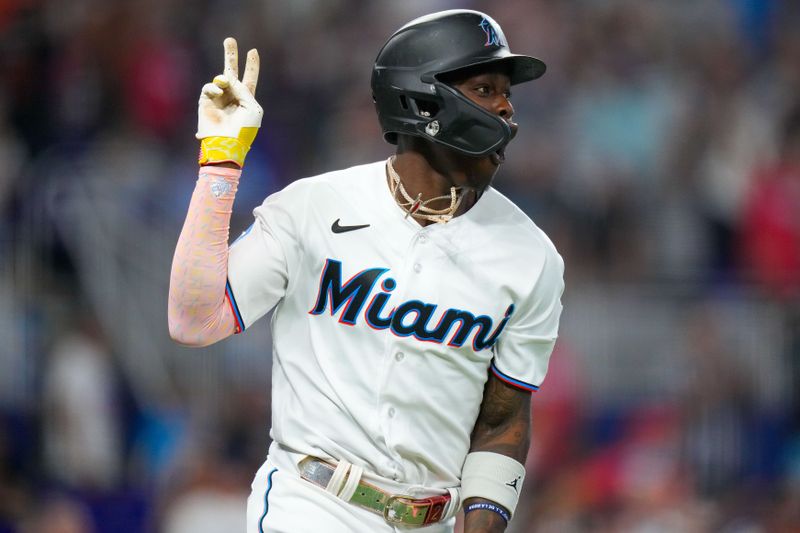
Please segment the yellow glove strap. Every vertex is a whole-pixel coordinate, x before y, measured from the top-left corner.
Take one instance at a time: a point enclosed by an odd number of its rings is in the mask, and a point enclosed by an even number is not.
[[[258,127],[244,127],[240,129],[238,138],[226,137],[219,137],[215,136],[203,138],[200,145],[199,161],[200,166],[225,162],[233,163],[242,168],[245,158],[258,131]]]

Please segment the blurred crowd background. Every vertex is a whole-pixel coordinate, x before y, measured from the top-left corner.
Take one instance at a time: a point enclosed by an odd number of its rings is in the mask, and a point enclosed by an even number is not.
[[[510,531],[517,533],[591,531],[800,532],[800,56],[800,4],[793,0],[461,0],[290,0],[2,0],[0,9],[0,532],[113,533],[205,533],[243,531],[244,500],[269,443],[270,337],[267,320],[223,344],[202,350],[181,348],[168,339],[165,308],[171,257],[196,177],[196,103],[201,85],[222,70],[222,38],[235,35],[242,50],[258,47],[263,61],[257,97],[266,110],[263,125],[243,175],[231,229],[234,236],[250,224],[251,212],[265,196],[297,178],[387,157],[393,150],[380,136],[369,92],[371,63],[387,36],[410,18],[455,6],[485,10],[501,23],[514,50],[538,56],[550,65],[544,78],[513,90],[520,131],[495,182],[549,234],[566,260],[566,289],[561,334],[544,387],[533,397],[533,437],[526,490]]]

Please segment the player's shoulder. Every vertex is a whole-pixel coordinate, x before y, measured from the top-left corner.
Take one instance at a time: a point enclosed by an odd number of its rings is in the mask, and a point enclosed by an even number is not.
[[[361,186],[366,182],[371,182],[384,171],[385,160],[371,163],[362,164],[298,179],[287,186],[284,190],[294,189],[299,190],[309,190],[329,188],[338,189],[346,189]]]
[[[317,205],[326,205],[336,201],[340,198],[350,198],[363,197],[370,189],[369,185],[380,181],[383,162],[374,162],[297,179],[291,182],[282,189],[272,193],[264,201],[261,207],[266,208],[270,206],[284,206],[299,212],[310,204]]]
[[[485,197],[480,200],[486,202],[486,207],[482,212],[482,217],[487,226],[492,228],[493,232],[514,242],[519,245],[535,245],[544,249],[549,253],[557,254],[556,247],[546,233],[532,220],[530,216],[521,209],[511,200],[495,188],[489,187],[485,193]]]
[[[483,234],[483,240],[491,241],[493,249],[503,249],[508,254],[514,257],[515,262],[529,267],[552,268],[557,271],[563,270],[563,260],[549,236],[531,218],[511,200],[495,188],[489,187],[479,202],[485,202],[476,221]]]

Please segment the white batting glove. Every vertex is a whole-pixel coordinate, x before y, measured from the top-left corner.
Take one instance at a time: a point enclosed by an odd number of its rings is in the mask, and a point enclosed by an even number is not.
[[[204,165],[226,162],[233,163],[241,167],[260,126],[263,114],[263,110],[254,97],[259,70],[259,56],[256,50],[252,49],[248,52],[244,73],[241,82],[238,77],[238,47],[235,39],[229,37],[224,40],[225,59],[224,73],[214,78],[213,82],[203,86],[198,107],[198,129],[196,136],[201,142],[199,164]]]

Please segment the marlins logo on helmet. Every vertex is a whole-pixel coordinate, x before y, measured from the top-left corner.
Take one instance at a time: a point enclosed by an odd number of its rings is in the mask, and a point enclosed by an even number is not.
[[[499,36],[497,32],[491,22],[484,17],[479,25],[482,28],[486,35],[486,41],[484,46],[505,46],[505,43],[501,41]]]

